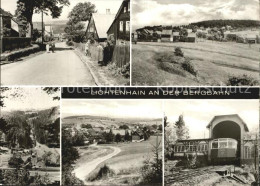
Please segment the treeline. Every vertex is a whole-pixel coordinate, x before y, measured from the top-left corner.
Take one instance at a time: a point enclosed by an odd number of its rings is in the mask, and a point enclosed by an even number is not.
[[[208,21],[204,21],[193,23],[192,23],[189,25],[195,26],[207,28],[210,27],[221,27],[229,25],[229,26],[237,28],[250,27],[259,27],[260,25],[260,21],[254,20],[206,20]]]
[[[42,144],[45,144],[50,147],[54,145],[54,146],[58,148],[60,143],[59,137],[60,129],[60,120],[58,117],[56,120],[52,121],[50,113],[52,112],[51,110],[48,110],[40,112],[39,113],[38,117],[32,120],[33,130],[34,128],[34,133],[36,140],[37,141]]]
[[[18,112],[13,113],[13,114],[6,118],[1,118],[0,121],[1,122],[0,129],[6,136],[6,140],[8,144],[9,148],[13,148],[18,146],[21,148],[31,148],[33,145],[32,139],[30,138],[30,134],[31,128],[27,121],[26,117],[20,113]]]

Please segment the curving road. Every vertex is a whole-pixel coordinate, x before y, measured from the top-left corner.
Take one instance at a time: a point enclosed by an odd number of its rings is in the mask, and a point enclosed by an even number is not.
[[[49,85],[56,86],[94,86],[95,82],[89,70],[85,64],[81,60],[74,51],[67,47],[65,43],[57,43],[55,53],[45,53],[37,55],[33,57],[27,57],[18,62],[13,63],[0,66],[1,68],[1,84],[5,86],[12,85],[41,85],[45,86]]]
[[[121,149],[117,147],[107,146],[108,147],[113,149],[113,151],[112,153],[102,157],[98,157],[90,162],[83,164],[82,164],[72,172],[75,173],[75,176],[80,179],[86,184],[86,178],[90,173],[96,169],[98,165],[107,160],[115,156],[121,152]],[[96,147],[101,148],[103,147],[96,146]]]

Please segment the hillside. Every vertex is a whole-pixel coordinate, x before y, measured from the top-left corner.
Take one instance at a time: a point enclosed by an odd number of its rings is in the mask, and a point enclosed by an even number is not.
[[[64,30],[66,26],[67,20],[57,20],[55,21],[45,22],[46,25],[50,25],[54,28],[53,29],[54,34],[59,34],[64,33]]]
[[[259,27],[260,25],[260,21],[254,20],[206,20],[208,21],[203,21],[189,24],[191,25],[201,27],[219,27],[228,26],[226,25],[237,28],[254,27]]]

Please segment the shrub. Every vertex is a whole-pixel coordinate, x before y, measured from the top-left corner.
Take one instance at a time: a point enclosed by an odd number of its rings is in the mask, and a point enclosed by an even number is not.
[[[74,43],[72,41],[68,41],[65,43],[69,46],[74,46]]]
[[[182,68],[186,71],[196,76],[197,76],[197,72],[194,66],[189,60],[184,60],[186,61],[182,63]]]
[[[177,56],[184,57],[184,53],[182,51],[180,47],[176,47],[175,50],[174,54]]]
[[[103,178],[111,176],[115,174],[115,172],[106,165],[104,165],[104,166],[100,168],[100,169],[97,173],[90,181],[99,180]]]
[[[129,78],[130,76],[130,63],[128,63],[122,67],[121,71],[122,75],[126,78]]]
[[[23,166],[24,162],[21,157],[17,157],[14,155],[9,159],[8,163],[10,167],[15,168],[19,168]]]
[[[241,75],[243,76],[230,76],[227,83],[228,86],[253,86],[258,85],[258,81],[251,77],[245,74]]]

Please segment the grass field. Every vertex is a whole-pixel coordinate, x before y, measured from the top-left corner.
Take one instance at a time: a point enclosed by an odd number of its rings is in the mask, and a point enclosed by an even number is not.
[[[106,164],[109,168],[113,170],[115,173],[112,177],[106,178],[102,178],[104,179],[92,182],[91,183],[91,184],[96,185],[108,184],[115,185],[137,185],[140,180],[140,170],[143,165],[143,162],[148,159],[152,159],[153,157],[153,147],[156,143],[156,138],[155,136],[151,136],[149,140],[139,143],[122,143],[116,144],[102,145],[102,149],[106,149],[106,146],[112,146],[117,147],[121,149],[121,152],[115,156],[108,160],[107,160],[97,167],[98,170],[101,167]],[[103,153],[94,152],[95,155],[99,154]],[[92,155],[91,154],[90,159],[92,159]],[[161,140],[160,137],[157,139]],[[97,171],[96,169],[94,172]]]
[[[259,53],[260,49],[260,44],[250,45],[237,43],[223,42],[203,41],[205,42],[191,43],[158,43],[154,42],[144,43],[138,43],[132,46],[132,81],[133,85],[162,85],[166,86],[181,85],[226,85],[227,81],[230,76],[237,76],[245,74],[259,81],[259,63],[260,57]],[[198,73],[196,77],[190,75],[185,72],[172,72],[166,71],[160,68],[156,56],[164,54],[170,54],[174,52],[175,47],[181,47],[185,57],[190,59],[191,62],[194,66]]]

